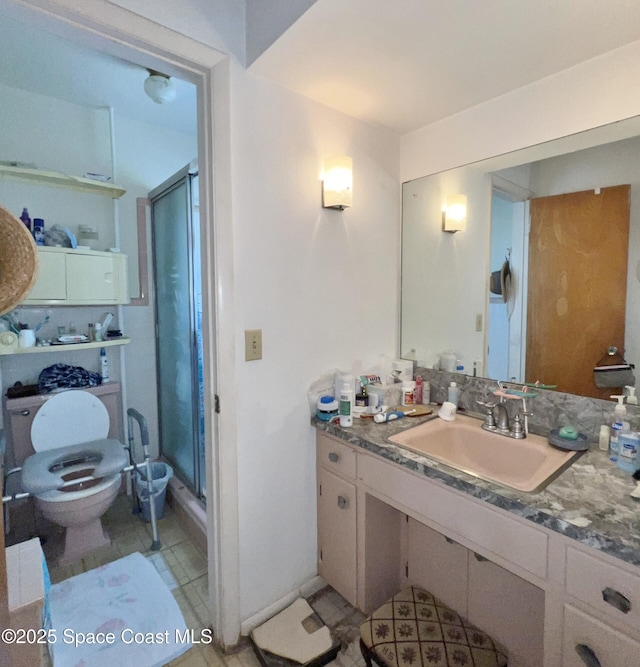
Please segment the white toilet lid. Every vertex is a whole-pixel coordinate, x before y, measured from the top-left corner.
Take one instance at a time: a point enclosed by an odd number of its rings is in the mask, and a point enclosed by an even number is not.
[[[109,417],[106,407],[99,398],[88,392],[81,390],[69,390],[55,395],[46,401],[38,411],[32,423],[31,432],[31,439],[33,447],[36,452],[42,452],[65,446],[78,444],[106,438],[109,431]]]

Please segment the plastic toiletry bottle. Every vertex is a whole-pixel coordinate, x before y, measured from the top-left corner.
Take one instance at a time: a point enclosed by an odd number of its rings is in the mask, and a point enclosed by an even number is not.
[[[354,395],[353,384],[350,382],[345,382],[340,392],[339,409],[339,416],[340,426],[345,427],[351,427],[353,424],[353,411]]]
[[[621,431],[618,436],[619,449],[617,463],[618,468],[630,473],[635,473],[638,463],[638,452],[640,448],[640,433],[632,431]]]
[[[427,405],[431,404],[430,403],[430,383],[428,382],[423,382],[422,391],[422,404]]]
[[[106,354],[105,348],[100,348],[100,371],[103,383],[109,382],[110,378],[109,371],[109,365],[108,360]]]
[[[416,376],[415,385],[414,397],[414,401],[416,405],[422,404],[423,398],[423,382],[421,376]]]
[[[38,218],[33,218],[33,236],[37,246],[45,246],[44,228],[45,226],[44,219]]]
[[[601,425],[599,435],[599,449],[605,452],[609,450],[611,431],[610,426],[606,425]]]
[[[614,413],[614,420],[611,428],[610,447],[610,461],[617,461],[619,450],[619,434],[623,431],[628,431],[630,428],[629,422],[625,420],[627,413],[623,395],[612,395],[611,398],[616,399],[619,403],[615,406]]]
[[[100,342],[103,341],[103,337],[102,326],[100,322],[96,322],[94,325],[94,337],[96,342]]]
[[[459,389],[456,382],[451,382],[448,388],[448,401],[452,403],[458,407],[459,393]]]
[[[366,407],[369,401],[368,399],[368,395],[365,383],[362,383],[360,389],[359,393],[355,397],[355,406]]]
[[[31,219],[29,215],[28,210],[25,206],[20,217],[20,219],[31,232]]]
[[[638,398],[636,395],[636,387],[627,385],[625,388],[628,393],[626,400],[628,405],[638,405]]]
[[[402,397],[401,404],[405,406],[415,405],[415,391],[416,381],[404,381],[402,384]]]

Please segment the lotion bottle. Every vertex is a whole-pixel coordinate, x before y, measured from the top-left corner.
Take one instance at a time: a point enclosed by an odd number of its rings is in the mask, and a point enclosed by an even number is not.
[[[339,418],[340,426],[345,427],[351,427],[353,424],[353,411],[354,391],[352,382],[345,382],[340,393],[339,408]]]

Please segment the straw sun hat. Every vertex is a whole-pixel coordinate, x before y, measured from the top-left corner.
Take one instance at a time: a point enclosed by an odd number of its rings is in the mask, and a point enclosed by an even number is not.
[[[22,221],[17,218],[4,208],[0,207],[0,315],[14,309],[28,294],[36,281],[38,270],[38,257],[35,243],[31,234]]]

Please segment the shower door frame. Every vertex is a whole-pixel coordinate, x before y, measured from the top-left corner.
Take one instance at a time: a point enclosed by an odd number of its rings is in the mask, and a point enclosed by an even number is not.
[[[151,240],[156,320],[155,329],[157,392],[160,454],[177,469],[176,474],[180,479],[194,494],[201,501],[206,501],[206,481],[203,457],[205,444],[203,390],[201,371],[203,360],[203,345],[201,329],[202,303],[202,276],[201,272],[199,219],[194,220],[194,203],[198,194],[197,189],[199,176],[197,167],[187,165],[149,193],[149,198],[151,205]],[[189,472],[180,469],[177,459],[163,449],[163,412],[161,404],[161,395],[163,384],[161,380],[161,337],[158,329],[159,297],[157,286],[158,268],[156,264],[156,251],[157,235],[154,217],[154,203],[183,185],[186,186],[185,222],[187,234],[187,253],[189,304],[189,333],[192,418],[192,440],[188,446],[193,448],[193,479],[189,478]],[[200,313],[198,313],[196,292],[200,291]],[[197,290],[196,281],[200,281],[200,289]]]

